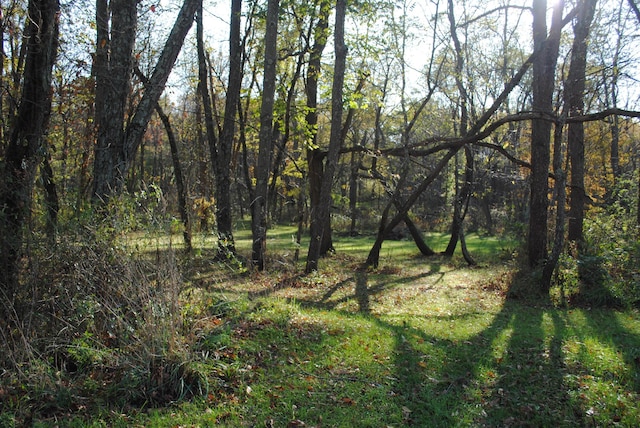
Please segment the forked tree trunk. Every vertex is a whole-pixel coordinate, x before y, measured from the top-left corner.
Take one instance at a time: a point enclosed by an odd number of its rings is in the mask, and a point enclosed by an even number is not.
[[[157,103],[163,91],[167,80],[183,44],[185,38],[192,25],[193,19],[201,0],[185,0],[181,8],[152,74],[149,78],[149,84],[136,108],[125,129],[124,117],[133,65],[133,51],[137,18],[137,2],[126,0],[112,0],[110,5],[111,13],[111,30],[108,29],[109,15],[105,0],[98,0],[97,5],[97,50],[94,65],[94,73],[96,80],[96,119],[98,130],[94,166],[94,202],[106,202],[112,194],[116,194],[124,188],[124,181]]]

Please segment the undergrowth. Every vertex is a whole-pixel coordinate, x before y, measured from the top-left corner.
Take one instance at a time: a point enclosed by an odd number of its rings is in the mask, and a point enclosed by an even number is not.
[[[467,267],[460,257],[417,257],[409,242],[391,243],[382,250],[384,264],[378,269],[362,268],[367,239],[359,236],[336,244],[342,250],[322,261],[323,270],[307,276],[287,258],[287,246],[269,261],[282,267],[266,273],[238,270],[235,263],[216,262],[207,248],[186,257],[174,250],[171,243],[117,231],[86,227],[83,235],[61,235],[55,247],[34,247],[24,278],[24,292],[11,301],[4,299],[0,330],[3,352],[0,356],[0,426],[256,426],[279,427],[320,426],[633,426],[640,418],[640,315],[628,306],[624,312],[598,308],[594,297],[584,300],[586,280],[596,280],[617,298],[605,259],[575,259],[568,253],[561,258],[553,297],[518,292],[535,287],[535,273],[518,268],[511,242],[469,240],[480,266]],[[251,242],[237,241],[241,252]]]

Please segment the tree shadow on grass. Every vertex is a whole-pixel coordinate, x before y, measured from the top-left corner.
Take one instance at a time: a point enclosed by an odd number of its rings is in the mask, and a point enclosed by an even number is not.
[[[368,271],[362,270],[314,295],[290,300],[299,306],[333,312],[353,317],[355,310],[364,321],[389,333],[393,344],[386,364],[390,374],[376,380],[385,384],[385,391],[389,394],[386,424],[397,426],[400,420],[404,426],[547,426],[552,422],[558,426],[581,426],[597,424],[586,401],[582,401],[574,379],[580,376],[582,369],[568,362],[567,342],[587,343],[587,338],[609,345],[617,350],[628,367],[634,390],[638,392],[639,376],[640,338],[623,325],[620,313],[611,311],[584,311],[584,326],[574,326],[575,314],[568,310],[556,309],[543,300],[537,302],[508,300],[490,317],[473,308],[461,308],[452,315],[438,315],[433,312],[411,318],[374,314],[381,294],[429,277],[439,282],[444,274],[435,268],[427,272],[403,278],[378,275],[372,280]],[[317,402],[308,403],[302,391],[295,401],[301,410],[306,404],[315,409],[307,415],[315,417],[338,406],[342,414],[355,413],[351,421],[359,421],[357,414],[372,410],[366,407],[365,388],[375,388],[365,373],[376,373],[373,369],[361,371],[345,362],[330,369],[326,381],[315,377],[316,387],[312,392]],[[326,352],[337,343],[348,343],[348,338],[342,338],[340,331],[328,333],[312,324],[318,343],[305,351],[311,353]],[[286,341],[299,339],[288,336],[279,348],[269,347],[269,359],[288,361]],[[469,329],[470,334],[446,334],[448,329],[460,328],[460,322],[482,324]],[[352,384],[362,385],[363,397],[338,395],[347,387],[353,392]],[[297,284],[285,282],[253,297],[268,297],[274,292]],[[380,363],[376,358],[377,350],[371,349],[372,367]],[[343,303],[358,304],[353,310],[345,309]],[[439,322],[442,327],[438,331],[430,329]],[[617,383],[623,393],[630,387]],[[363,419],[355,426],[368,426]],[[292,366],[292,376],[301,368]],[[303,384],[295,389],[305,390]],[[429,286],[429,291],[439,291]]]
[[[629,331],[621,322],[621,318],[626,317],[631,317],[630,313],[619,312],[603,309],[589,310],[586,319],[590,328],[589,332],[591,336],[597,338],[600,343],[613,348],[621,355],[625,365],[629,368],[628,373],[630,383],[632,383],[634,392],[640,394],[640,336]]]
[[[355,276],[355,293],[360,313],[367,315],[379,326],[391,332],[395,339],[394,380],[394,400],[402,411],[404,423],[409,426],[546,426],[552,421],[559,426],[581,426],[592,423],[590,411],[572,397],[576,396],[575,385],[566,382],[566,377],[572,375],[567,367],[564,346],[568,336],[573,330],[569,327],[566,313],[543,302],[533,307],[530,302],[507,300],[488,326],[465,340],[445,339],[404,322],[400,325],[371,315],[369,296],[380,292],[378,287],[369,287],[366,271]],[[613,343],[623,355],[625,363],[631,367],[634,387],[638,391],[638,366],[640,350],[640,339],[615,320],[617,312],[605,311],[586,316],[593,329],[589,334],[604,343]],[[598,333],[599,317],[606,317],[607,330]]]

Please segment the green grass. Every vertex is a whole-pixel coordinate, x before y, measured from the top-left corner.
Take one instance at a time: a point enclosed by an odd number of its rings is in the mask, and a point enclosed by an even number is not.
[[[138,426],[161,427],[188,426],[358,427],[415,426],[636,426],[640,418],[640,318],[639,312],[581,308],[556,308],[547,301],[518,301],[504,298],[513,281],[527,281],[514,273],[514,266],[508,257],[516,246],[510,241],[468,236],[469,246],[480,267],[467,267],[458,255],[451,259],[418,257],[411,241],[385,242],[379,270],[360,268],[372,241],[372,237],[336,238],[337,254],[323,260],[321,272],[307,276],[300,275],[303,265],[276,270],[287,259],[293,228],[283,227],[271,233],[270,249],[276,249],[271,272],[231,275],[228,266],[212,264],[203,256],[183,262],[185,287],[180,296],[185,328],[181,358],[189,362],[190,370],[207,378],[207,391],[192,398],[156,407],[151,405],[114,407],[103,403],[99,407],[56,412],[54,416],[40,416],[41,426]],[[437,251],[446,246],[446,236],[431,235],[428,242]],[[248,233],[236,233],[239,251],[248,251]],[[21,405],[3,405],[0,425]],[[83,397],[83,389],[74,392]]]

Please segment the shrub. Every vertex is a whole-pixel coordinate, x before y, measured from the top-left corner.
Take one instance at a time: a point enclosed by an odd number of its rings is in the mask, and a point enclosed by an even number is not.
[[[585,221],[585,230],[584,234],[585,242],[584,255],[581,260],[581,277],[588,285],[605,285],[611,295],[626,306],[640,306],[640,272],[637,268],[640,264],[640,244],[638,237],[640,230],[623,205],[613,204],[612,206]]]

